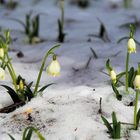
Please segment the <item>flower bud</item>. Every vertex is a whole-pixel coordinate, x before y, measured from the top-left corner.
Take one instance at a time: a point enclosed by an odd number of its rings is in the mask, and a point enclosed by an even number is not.
[[[20,80],[19,83],[19,90],[22,91],[24,90],[24,84],[23,80]]]
[[[136,44],[133,38],[130,38],[128,41],[128,53],[136,53]]]
[[[113,83],[116,83],[116,74],[114,70],[112,70],[109,72],[112,82],[113,80]]]

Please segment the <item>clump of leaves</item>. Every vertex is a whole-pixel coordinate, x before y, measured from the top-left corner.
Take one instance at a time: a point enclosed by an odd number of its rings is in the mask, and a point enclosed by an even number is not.
[[[30,44],[35,43],[39,43],[41,40],[39,36],[40,21],[40,15],[38,14],[32,17],[32,12],[31,12],[27,14],[26,13],[25,19],[25,23],[18,19],[12,18],[11,19],[19,23],[23,26],[24,30],[24,32],[27,36],[28,37],[28,41]]]
[[[18,6],[18,2],[11,0],[7,1],[3,0],[0,0],[0,4],[3,5],[9,9],[13,10],[14,9]]]
[[[109,135],[110,133],[111,138],[116,139],[120,139],[121,137],[121,123],[117,121],[116,113],[114,111],[112,114],[112,126],[105,117],[101,116],[102,120],[103,120],[104,124],[107,128],[108,130]]]
[[[39,140],[45,140],[45,139],[39,131],[35,128],[30,126],[31,127],[28,127],[24,130],[22,138],[22,140],[31,140],[33,133],[34,132],[37,136]],[[17,140],[10,134],[8,134],[11,139],[12,140]]]
[[[117,88],[120,86],[123,86],[124,84],[125,83],[121,81],[121,77],[122,79],[126,74],[126,72],[122,72],[116,75],[116,81],[114,84],[112,80],[112,88],[115,94],[117,99],[120,100],[122,99],[122,96],[119,92]],[[131,67],[128,72],[128,87],[132,87],[130,88],[134,89],[134,81],[137,71],[133,68],[135,67]],[[112,70],[112,68],[110,62],[110,60],[109,58],[106,62],[106,67],[109,72],[111,67]]]
[[[110,42],[110,40],[108,35],[107,30],[105,26],[101,20],[99,18],[98,20],[100,23],[100,29],[98,34],[91,34],[88,36],[99,38],[101,39],[105,42]]]
[[[14,89],[6,85],[0,85],[8,90],[7,91],[7,92],[11,97],[14,103],[13,108],[14,106],[14,110],[15,108],[16,103],[18,106],[23,105],[28,101],[29,101],[33,98],[37,96],[38,94],[43,92],[46,88],[52,85],[54,83],[48,84],[46,85],[39,89],[38,90],[42,74],[46,61],[50,55],[53,55],[53,58],[54,56],[56,61],[56,56],[53,51],[61,45],[56,45],[49,50],[46,54],[42,62],[42,63],[37,79],[35,86],[35,88],[32,87],[33,83],[34,82],[32,82],[28,84],[24,78],[23,79],[21,75],[17,76],[15,71],[13,67],[11,62],[11,58],[9,58],[8,50],[9,48],[10,32],[8,31],[4,34],[6,34],[5,38],[1,38],[4,36],[0,36],[0,56],[1,64],[0,71],[2,76],[1,79],[3,79],[4,74],[3,74],[6,69],[8,69],[8,71],[12,79],[13,85],[14,85]],[[10,109],[6,108],[4,109],[6,110],[1,109],[0,112],[9,113],[9,111],[13,111],[10,105]],[[53,69],[52,67],[51,69]]]

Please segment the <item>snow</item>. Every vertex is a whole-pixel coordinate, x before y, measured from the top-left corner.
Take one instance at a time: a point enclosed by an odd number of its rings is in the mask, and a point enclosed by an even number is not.
[[[38,96],[24,106],[17,109],[13,112],[8,114],[0,114],[0,140],[10,140],[7,134],[8,133],[12,134],[16,139],[16,140],[21,139],[21,135],[24,129],[28,126],[36,126],[47,140],[107,140],[111,139],[108,134],[99,114],[99,101],[102,97],[102,111],[104,116],[111,122],[111,114],[114,110],[119,121],[124,122],[133,123],[133,106],[128,106],[126,105],[129,100],[130,99],[134,100],[134,94],[131,94],[129,99],[125,98],[121,102],[116,99],[110,84],[110,78],[103,72],[107,72],[105,65],[106,60],[110,58],[113,67],[116,71],[118,73],[125,70],[125,63],[127,40],[123,41],[119,44],[116,43],[120,38],[129,35],[129,30],[117,27],[126,22],[134,21],[133,15],[136,15],[139,19],[139,7],[140,1],[136,0],[133,0],[133,7],[129,9],[124,9],[121,0],[91,0],[91,6],[86,9],[81,9],[76,6],[69,4],[69,1],[66,1],[65,14],[65,32],[67,33],[65,42],[61,44],[60,48],[55,51],[62,68],[60,77],[51,77],[46,74],[46,68],[44,69],[40,85],[42,86],[48,83],[55,82],[57,84],[47,88],[42,96]],[[3,29],[10,29],[13,38],[17,38],[17,41],[12,43],[9,49],[14,50],[9,52],[12,59],[13,65],[17,73],[22,75],[28,82],[34,81],[35,84],[40,67],[42,58],[47,50],[57,43],[56,39],[57,37],[57,21],[60,16],[60,11],[56,1],[44,0],[37,1],[33,0],[28,1],[20,0],[20,5],[13,11],[0,7],[0,16],[1,20],[0,25]],[[17,18],[24,21],[25,15],[31,10],[36,13],[45,13],[46,15],[41,15],[41,20],[40,36],[48,41],[34,45],[29,45],[26,40],[25,35],[20,32],[24,30],[19,24],[13,21],[9,20],[9,18]],[[89,37],[89,34],[95,34],[99,32],[100,23],[97,18],[99,18],[105,25],[111,42],[104,42],[98,38]],[[121,140],[139,140],[140,130],[136,131],[128,131],[125,129],[129,126],[123,125],[122,136]],[[0,106],[1,108],[6,106],[12,104],[12,101],[4,89],[0,86]],[[137,53],[131,55],[130,64],[136,68],[139,61],[139,46],[137,46]],[[29,108],[33,108],[33,112],[31,113],[32,121],[27,120],[27,116],[23,113]],[[5,84],[12,86],[10,77],[7,72],[5,80],[0,82],[0,84]],[[17,51],[22,51],[25,56],[22,58],[17,58]],[[90,48],[93,48],[99,58],[94,58]],[[112,3],[118,4],[118,8],[114,9],[110,8]],[[138,29],[134,38],[139,41],[139,31]],[[86,66],[87,62],[92,55],[92,58],[87,69]],[[45,66],[47,66],[51,60],[51,58],[49,58]],[[37,136],[34,136],[33,140],[37,140]],[[122,90],[124,86],[119,89]]]

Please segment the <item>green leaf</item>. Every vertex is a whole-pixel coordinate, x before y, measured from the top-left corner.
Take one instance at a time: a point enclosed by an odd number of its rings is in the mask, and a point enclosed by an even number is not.
[[[116,138],[114,139],[119,138],[120,138],[121,124],[122,123],[118,122],[117,121],[116,113],[114,112],[113,111],[112,116],[113,130],[113,138]]]
[[[91,52],[92,52],[95,59],[98,59],[98,57],[96,53],[93,48],[90,48]]]
[[[117,80],[118,80],[123,77],[126,73],[127,72],[122,72],[117,75]]]
[[[115,129],[117,125],[117,121],[116,114],[114,111],[112,114],[112,119],[113,123],[112,121],[113,125],[113,129]]]
[[[112,68],[110,65],[110,60],[109,58],[106,62],[106,67],[109,72],[110,70],[111,72]]]
[[[136,129],[137,129],[139,124],[140,118],[140,110],[139,108],[137,115],[137,121],[136,119],[137,125]]]
[[[12,135],[8,133],[8,134],[11,139],[11,140],[15,140],[15,139]]]
[[[133,82],[136,75],[136,72],[133,67],[131,67],[129,73],[128,81],[129,83],[128,82],[129,87],[135,88],[134,87]]]
[[[30,89],[33,84],[33,82],[32,82],[28,84],[28,86]]]
[[[107,128],[111,136],[113,136],[113,129],[108,121],[102,116],[101,115],[102,121],[103,119],[104,124]]]
[[[66,35],[63,31],[62,24],[64,23],[60,22],[62,21],[58,19],[58,33],[59,31],[58,38],[59,43],[60,42],[64,42],[65,37]]]
[[[31,129],[30,128],[25,139],[26,140],[30,140],[32,136],[33,130]]]
[[[37,129],[35,129],[34,127],[27,127],[24,131],[23,133],[23,137],[22,140],[30,140],[31,139],[32,133],[34,131],[37,135],[40,140],[45,140],[45,138],[41,135],[41,133],[39,133]],[[26,136],[26,135],[28,135]],[[27,137],[27,136],[29,136]]]
[[[32,83],[31,82],[28,86],[27,84],[24,92],[25,92],[25,97],[27,101],[27,97],[29,102],[34,96],[33,91],[32,93],[31,87]]]
[[[121,137],[121,124],[122,123],[118,122],[116,128],[115,140],[116,139],[120,139]]]
[[[52,83],[47,85],[46,85],[41,88],[38,92],[42,92],[47,88],[52,85],[56,83]]]
[[[120,101],[122,100],[122,95],[120,95],[119,91],[117,89],[114,84],[112,84],[112,88],[115,94],[117,99]]]
[[[10,87],[5,85],[0,85],[3,87],[7,89],[7,91],[12,99],[14,103],[17,103],[21,101],[19,97],[15,91]]]
[[[33,36],[38,37],[39,35],[39,18],[40,20],[39,15],[36,15],[33,20],[32,23],[33,30],[32,35]]]

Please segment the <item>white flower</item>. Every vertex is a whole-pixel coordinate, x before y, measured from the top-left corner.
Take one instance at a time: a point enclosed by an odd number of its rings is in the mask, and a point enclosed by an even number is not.
[[[114,82],[112,83],[116,83],[116,74],[114,70],[111,70],[109,74],[110,74],[111,80]]]
[[[140,75],[136,75],[134,82],[134,84],[135,88],[140,89]]]
[[[2,48],[0,48],[0,57],[3,58],[4,56],[4,49]]]
[[[130,38],[128,41],[128,52],[131,53],[136,53],[136,44],[133,38]]]
[[[54,60],[48,65],[47,69],[47,73],[50,75],[55,76],[53,77],[58,76],[60,75],[60,72],[61,68],[59,62],[56,60],[58,59]]]
[[[4,69],[0,67],[0,79],[3,80],[5,79],[5,73]]]

